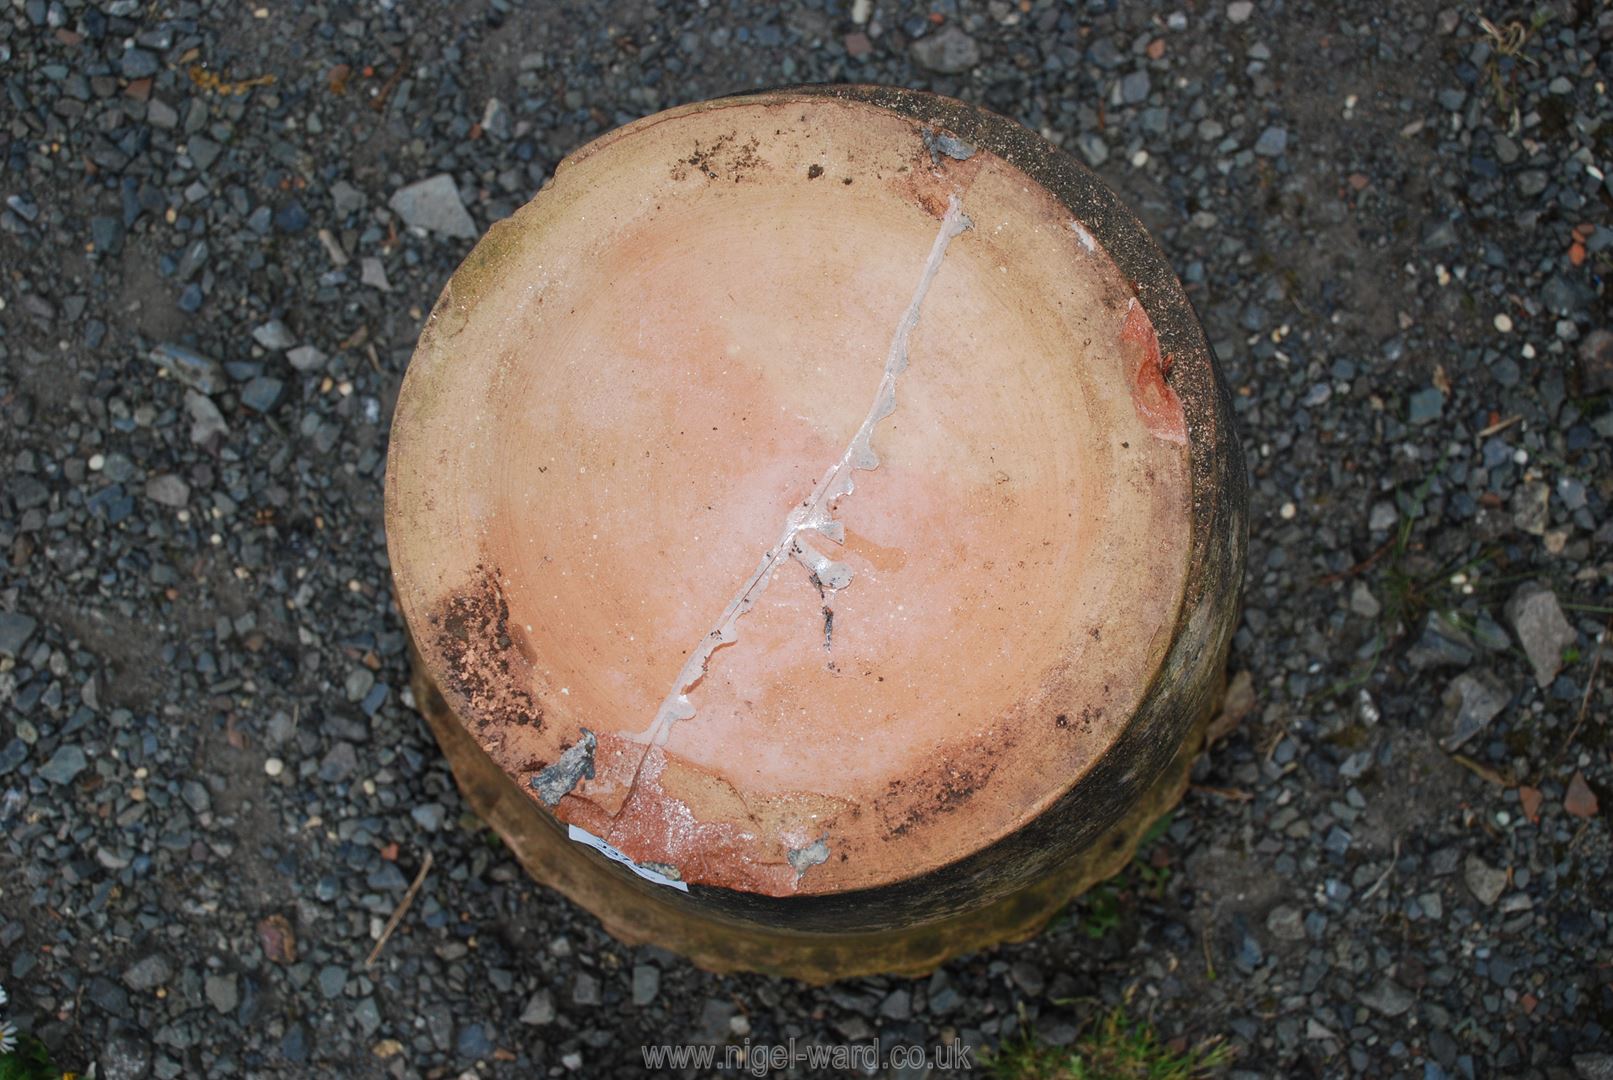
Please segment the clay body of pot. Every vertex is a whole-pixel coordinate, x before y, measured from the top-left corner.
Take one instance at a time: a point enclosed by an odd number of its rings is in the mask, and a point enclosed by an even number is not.
[[[415,693],[469,798],[535,874],[593,911],[622,938],[658,941],[712,967],[756,968],[813,978],[928,968],[950,953],[1034,931],[1065,899],[1123,864],[1146,825],[1180,796],[1235,626],[1244,544],[1244,475],[1224,391],[1195,316],[1160,251],[1107,187],[1045,142],[1007,120],[934,95],[870,87],[819,87],[726,98],[648,117],[578,150],[530,204],[488,232],[450,282],[429,319],[399,398],[388,468],[387,525],[397,595],[417,650]]]

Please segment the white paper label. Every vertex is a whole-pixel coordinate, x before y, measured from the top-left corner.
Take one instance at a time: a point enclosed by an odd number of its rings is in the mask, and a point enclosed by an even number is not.
[[[639,864],[601,839],[575,825],[568,825],[568,834],[570,839],[594,848],[610,859],[624,865],[640,877],[660,885],[666,886],[688,893],[688,886],[685,882],[673,879]]]

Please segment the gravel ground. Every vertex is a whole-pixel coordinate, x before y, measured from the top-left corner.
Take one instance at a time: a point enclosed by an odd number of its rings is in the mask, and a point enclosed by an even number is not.
[[[0,266],[0,959],[9,1019],[101,1077],[633,1074],[642,1042],[999,1042],[1027,1024],[1055,1044],[1122,999],[1169,1038],[1225,1035],[1249,1075],[1597,1077],[1613,1076],[1609,681],[1597,658],[1613,595],[1613,218],[1613,11],[1591,0],[1515,9],[1237,0],[1162,7],[1111,3],[623,3],[11,0],[0,23]],[[696,972],[666,953],[616,945],[581,911],[535,887],[468,813],[408,697],[403,631],[389,598],[380,504],[388,416],[424,312],[477,233],[527,199],[561,156],[595,134],[661,107],[757,85],[838,79],[902,83],[950,93],[1017,117],[1093,166],[1136,207],[1177,266],[1225,366],[1254,474],[1248,603],[1232,661],[1254,699],[1160,839],[1118,883],[1080,901],[1037,941],[955,961],[927,980],[867,980],[826,989]],[[363,959],[429,850],[436,861],[407,920],[373,969]]]

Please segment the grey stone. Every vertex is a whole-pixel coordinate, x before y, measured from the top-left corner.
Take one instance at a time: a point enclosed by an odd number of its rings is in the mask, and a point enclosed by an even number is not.
[[[295,344],[296,339],[281,320],[273,319],[254,329],[252,335],[255,341],[264,348],[276,351],[283,351]]]
[[[132,47],[125,50],[120,63],[121,74],[126,78],[132,80],[156,75],[160,68],[158,58],[148,50]]]
[[[1381,605],[1365,582],[1359,580],[1353,585],[1349,602],[1352,612],[1364,618],[1372,619],[1377,617],[1381,612]]]
[[[85,995],[88,1000],[98,1008],[112,1016],[119,1017],[127,1016],[129,1011],[129,993],[123,988],[100,974],[91,978]]]
[[[159,99],[153,98],[147,104],[147,120],[152,126],[164,130],[172,130],[178,123],[178,114],[170,105]]]
[[[418,825],[427,831],[436,832],[441,826],[444,819],[444,807],[438,803],[429,803],[415,806],[411,811],[411,816]]]
[[[598,1005],[602,1002],[601,987],[598,979],[586,971],[578,971],[575,977],[572,989],[572,999],[575,1004],[586,1006]]]
[[[363,284],[377,289],[384,292],[391,292],[391,287],[385,271],[384,265],[378,257],[366,256],[361,261],[361,280]]]
[[[1549,686],[1563,666],[1562,651],[1577,642],[1577,635],[1565,617],[1555,595],[1549,587],[1537,582],[1521,585],[1506,605],[1506,615],[1530,662],[1538,685],[1543,688]]]
[[[456,238],[474,239],[477,235],[475,223],[463,204],[456,183],[450,175],[443,173],[404,187],[395,192],[389,201],[390,208],[411,228],[418,228]]]
[[[21,738],[13,737],[0,750],[0,777],[6,776],[20,766],[28,757],[28,746]]]
[[[1463,864],[1464,880],[1469,890],[1480,903],[1486,906],[1493,906],[1507,886],[1507,877],[1506,873],[1491,866],[1478,856],[1470,853]]]
[[[1448,751],[1454,751],[1485,729],[1511,700],[1512,692],[1493,675],[1483,669],[1475,668],[1458,676],[1450,683],[1443,696],[1445,711],[1444,721],[1448,732],[1439,742]]]
[[[14,658],[18,656],[37,627],[37,621],[30,616],[17,612],[0,612],[0,656]]]
[[[556,1014],[551,991],[545,988],[537,991],[527,1002],[520,1017],[520,1022],[530,1026],[546,1025],[554,1021]]]
[[[937,31],[915,41],[911,48],[913,59],[921,67],[940,74],[960,74],[974,68],[980,61],[981,55],[978,43],[959,27],[953,24],[948,24]]]
[[[1233,24],[1242,24],[1248,21],[1253,15],[1254,6],[1251,0],[1233,0],[1227,7],[1227,17],[1229,22]]]
[[[203,394],[193,390],[187,390],[185,397],[186,409],[191,418],[190,440],[196,444],[206,443],[212,436],[227,434],[229,429],[220,411],[210,398]]]
[[[463,1026],[459,1030],[455,1048],[457,1054],[461,1059],[469,1061],[479,1061],[492,1055],[495,1046],[482,1023],[471,1023]]]
[[[658,995],[660,983],[660,971],[656,966],[645,964],[638,964],[633,967],[632,978],[632,1000],[634,1005],[641,1007],[651,1004]]]
[[[1266,921],[1266,928],[1277,940],[1288,941],[1301,941],[1306,938],[1302,913],[1297,909],[1289,905],[1279,905],[1268,914]]]
[[[224,389],[225,384],[221,365],[215,361],[183,346],[171,343],[162,343],[151,349],[150,359],[177,380],[204,394],[212,394]]]
[[[1613,1053],[1594,1052],[1574,1055],[1571,1060],[1577,1077],[1581,1080],[1613,1080]]]
[[[1287,128],[1279,126],[1270,126],[1263,131],[1256,141],[1253,149],[1256,154],[1267,157],[1277,157],[1283,155],[1286,151],[1289,139]]]
[[[279,403],[283,395],[284,385],[281,380],[267,376],[257,376],[249,381],[241,392],[241,401],[244,406],[260,413],[266,413],[274,409]]]
[[[1130,72],[1122,78],[1120,85],[1120,95],[1123,103],[1134,105],[1146,101],[1151,88],[1151,81],[1147,70]]]
[[[368,997],[358,1002],[353,1011],[353,1015],[366,1037],[373,1036],[380,1028],[382,1021],[379,1009],[373,997]]]
[[[59,747],[48,761],[39,768],[39,776],[54,784],[63,785],[71,783],[88,765],[87,759],[82,749],[76,745],[64,745]]]
[[[367,201],[365,194],[345,180],[339,180],[331,186],[331,194],[335,211],[339,218],[345,218],[350,214],[363,209]]]
[[[1407,659],[1413,668],[1420,670],[1441,667],[1464,667],[1472,663],[1475,654],[1472,643],[1457,624],[1438,612],[1431,612],[1425,619],[1423,631],[1418,640],[1407,652]]]
[[[313,345],[302,345],[289,350],[286,355],[289,362],[294,369],[300,371],[307,371],[316,370],[323,367],[327,360],[326,354]]]
[[[1519,193],[1526,197],[1532,197],[1541,194],[1545,189],[1548,183],[1548,176],[1543,170],[1531,169],[1516,174]]]
[[[145,485],[145,494],[148,499],[161,505],[177,508],[185,506],[189,500],[190,490],[188,485],[180,478],[171,474],[165,474],[150,478]]]
[[[1408,396],[1408,423],[1419,425],[1427,424],[1439,418],[1442,414],[1445,401],[1443,393],[1437,387],[1427,387]]]
[[[204,992],[209,1005],[218,1013],[228,1015],[235,1011],[240,1001],[236,975],[229,973],[222,974],[208,974],[205,979]]]
[[[1514,526],[1529,535],[1543,536],[1550,521],[1550,488],[1545,482],[1532,482],[1519,485],[1514,492],[1510,502]]]
[[[481,121],[482,128],[493,139],[504,141],[510,138],[512,130],[510,112],[497,97],[487,99]]]
[[[1039,997],[1045,989],[1045,979],[1040,969],[1035,965],[1027,961],[1020,961],[1011,965],[1009,972],[1015,983],[1030,997]]]
[[[318,775],[321,780],[328,783],[338,783],[347,779],[357,767],[357,755],[353,745],[345,741],[338,741],[327,753],[319,766]]]
[[[97,1060],[101,1080],[144,1080],[151,1075],[152,1044],[150,1039],[120,1027],[100,1048]]]
[[[349,702],[360,702],[375,684],[376,680],[375,673],[368,668],[361,665],[351,668],[345,680],[345,692]]]
[[[1416,996],[1394,981],[1387,979],[1380,979],[1375,981],[1369,989],[1360,995],[1362,1003],[1387,1017],[1397,1017],[1403,1015],[1416,1003]]]
[[[319,971],[317,979],[320,992],[326,999],[334,999],[342,993],[348,981],[348,972],[340,966],[335,964],[327,964]]]
[[[211,803],[210,796],[206,788],[200,781],[192,779],[181,783],[181,798],[192,811],[199,814],[207,812],[211,809]]]
[[[172,979],[172,970],[167,960],[159,954],[151,954],[133,964],[123,972],[122,979],[125,985],[136,991],[149,991],[166,984]]]
[[[1582,341],[1578,351],[1578,369],[1583,393],[1589,395],[1606,393],[1613,390],[1613,331],[1598,328],[1587,334]]]
[[[1108,146],[1100,134],[1092,131],[1086,131],[1077,136],[1077,146],[1086,160],[1089,166],[1096,167],[1103,164],[1108,158],[1109,154]]]
[[[199,172],[206,172],[216,160],[222,150],[222,146],[218,143],[203,136],[193,136],[189,141],[186,148],[189,157]]]
[[[96,216],[91,219],[91,239],[96,252],[114,257],[122,250],[125,234],[124,226],[121,219],[110,216]]]
[[[9,478],[10,494],[17,510],[26,510],[45,505],[50,500],[50,491],[48,487],[32,476],[24,475]]]
[[[433,1043],[439,1050],[446,1051],[452,1045],[454,1029],[453,1011],[446,1003],[434,1002],[425,1007],[423,1011],[428,1033]]]

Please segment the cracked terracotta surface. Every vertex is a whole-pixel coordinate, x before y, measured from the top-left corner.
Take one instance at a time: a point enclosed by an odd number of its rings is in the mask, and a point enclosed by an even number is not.
[[[531,797],[635,859],[694,882],[774,895],[839,892],[902,880],[961,859],[1021,827],[1068,790],[1117,738],[1169,648],[1182,599],[1190,538],[1187,426],[1153,327],[1130,285],[1089,231],[1042,188],[1000,158],[864,102],[814,98],[716,102],[643,120],[578,151],[532,204],[490,232],[450,283],[427,325],[400,397],[388,470],[388,533],[399,598],[428,670],[478,743]],[[917,300],[892,410],[870,429],[877,468],[852,470],[853,490],[832,502],[832,525],[784,534],[810,543],[803,557],[781,556],[693,685],[680,686],[693,656],[869,418],[905,317]],[[682,689],[688,702],[670,719],[662,705]],[[971,225],[946,237],[951,206]]]

